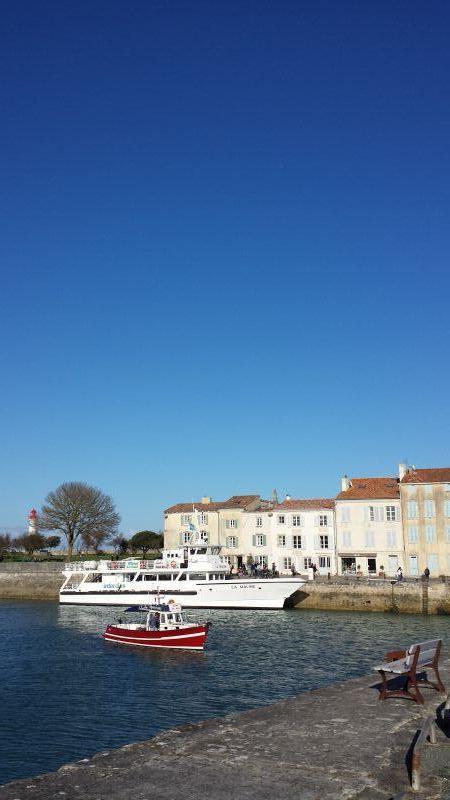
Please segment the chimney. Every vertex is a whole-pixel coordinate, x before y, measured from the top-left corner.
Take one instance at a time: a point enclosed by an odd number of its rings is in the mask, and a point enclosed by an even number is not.
[[[409,468],[405,462],[401,462],[399,465],[398,471],[399,475],[399,480],[401,481],[405,475],[409,472]]]
[[[211,498],[210,496],[206,496],[201,498],[201,503],[206,505],[211,503]]]
[[[344,492],[349,490],[352,485],[351,481],[346,474],[345,476],[341,478],[341,491]]]

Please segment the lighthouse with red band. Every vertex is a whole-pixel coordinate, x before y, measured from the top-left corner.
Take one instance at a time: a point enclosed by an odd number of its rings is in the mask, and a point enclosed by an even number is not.
[[[36,534],[38,530],[38,516],[37,511],[33,508],[30,512],[28,516],[28,534]]]

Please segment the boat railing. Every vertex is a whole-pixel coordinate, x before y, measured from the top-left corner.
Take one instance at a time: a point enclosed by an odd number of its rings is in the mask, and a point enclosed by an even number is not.
[[[97,561],[85,561],[83,562],[69,562],[64,565],[64,572],[74,573],[79,572],[95,570],[97,567]]]
[[[154,560],[134,559],[125,559],[127,560],[113,561],[105,561],[99,562],[98,569],[103,572],[113,572],[131,570],[145,570],[152,569],[154,565]]]

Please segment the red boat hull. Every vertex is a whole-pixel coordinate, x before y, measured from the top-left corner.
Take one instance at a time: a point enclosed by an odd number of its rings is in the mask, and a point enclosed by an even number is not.
[[[106,640],[118,642],[123,644],[146,647],[186,649],[192,649],[199,650],[204,648],[209,629],[209,625],[200,625],[167,631],[135,630],[126,629],[120,626],[109,625],[103,635]]]

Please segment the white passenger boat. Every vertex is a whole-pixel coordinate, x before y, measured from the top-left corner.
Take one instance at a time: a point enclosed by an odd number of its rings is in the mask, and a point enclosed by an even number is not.
[[[293,606],[299,598],[299,591],[306,581],[299,577],[275,578],[230,578],[229,565],[221,555],[219,546],[208,546],[197,537],[187,546],[162,550],[162,558],[152,561],[130,558],[119,561],[87,561],[67,564],[63,572],[64,582],[60,590],[60,604],[128,606],[132,604],[145,605],[158,596],[165,602],[172,601],[186,607],[260,609],[279,609]]]

